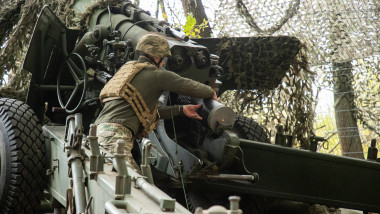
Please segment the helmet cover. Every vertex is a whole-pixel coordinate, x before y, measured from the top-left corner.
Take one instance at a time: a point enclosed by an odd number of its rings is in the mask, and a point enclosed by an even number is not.
[[[171,53],[169,44],[165,37],[162,36],[158,34],[145,34],[138,42],[136,48],[136,52],[138,53],[142,53],[150,55],[155,57],[162,58],[169,56],[171,56]]]

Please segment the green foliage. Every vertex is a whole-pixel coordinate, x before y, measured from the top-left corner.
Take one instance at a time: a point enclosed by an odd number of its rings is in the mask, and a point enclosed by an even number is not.
[[[197,22],[192,13],[188,13],[186,17],[186,21],[185,25],[182,26],[185,33],[185,34],[191,38],[201,38],[200,34],[204,29],[208,27],[208,23],[207,20],[204,19],[202,23],[198,25],[197,26]]]
[[[358,123],[359,132],[365,157],[372,138],[373,139],[378,139],[380,135],[379,127],[380,111],[380,94],[378,93],[380,89],[380,77],[379,73],[380,69],[380,64],[378,55],[366,58],[353,60],[351,61],[353,78],[352,81],[352,89],[343,93],[353,93],[355,99],[353,104],[355,107],[348,108],[353,111]],[[329,150],[322,149],[319,151],[326,153],[341,155],[340,148],[337,144],[339,140],[336,126],[331,124],[335,124],[335,117],[328,115],[318,115],[318,116],[314,125],[316,135],[319,136],[326,137],[335,132],[335,135],[329,139]],[[333,84],[333,69],[328,65],[321,65],[314,68],[318,73],[318,81],[315,83],[322,88],[331,88]],[[329,109],[329,111],[333,114],[334,109]],[[333,151],[331,150],[336,146],[337,146]]]
[[[318,152],[337,155],[341,155],[341,151],[339,141],[335,120],[333,113],[334,110],[331,107],[328,112],[330,113],[322,113],[317,115],[314,122],[314,133],[316,136],[323,137],[328,140],[326,141],[328,142],[320,142],[318,146]]]
[[[314,127],[314,132],[316,136],[323,137],[329,141],[326,142],[321,142],[319,143],[317,151],[323,153],[337,155],[341,156],[342,155],[340,146],[338,133],[333,112],[334,111],[331,107],[329,110],[330,113],[324,114],[320,114],[315,118]],[[362,143],[363,151],[366,158],[367,156],[367,151],[372,139],[376,139],[376,134],[366,127],[361,124],[361,121],[359,121],[358,126]]]

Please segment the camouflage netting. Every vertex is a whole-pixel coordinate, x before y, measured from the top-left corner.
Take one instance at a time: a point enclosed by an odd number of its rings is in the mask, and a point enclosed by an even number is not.
[[[337,63],[350,62],[348,67],[339,69],[350,69],[352,64],[353,81],[347,80],[352,86],[352,91],[342,92],[348,96],[352,95],[355,101],[349,110],[353,110],[357,119],[366,127],[372,131],[371,137],[379,137],[380,127],[380,96],[379,92],[380,78],[380,19],[380,0],[365,0],[361,1],[345,0],[318,1],[312,0],[274,0],[270,1],[262,0],[255,1],[241,0],[227,0],[221,1],[217,11],[215,29],[221,29],[220,36],[247,36],[286,35],[298,37],[308,48],[307,53],[312,70],[318,74],[317,88],[333,88],[333,82],[334,70],[332,64]],[[299,85],[289,84],[289,78],[294,71],[290,71],[285,79],[284,83],[274,91],[265,91],[265,96],[254,91],[248,95],[244,92],[244,96],[254,97],[261,96],[261,101],[255,100],[247,107],[238,109],[255,117],[273,130],[277,123],[284,124],[284,120],[289,121],[291,125],[296,124],[295,130],[312,130],[311,123],[305,124],[300,120],[299,116],[303,115],[302,119],[307,118],[313,118],[313,101],[315,97],[311,91],[310,72],[306,69],[301,71],[300,76],[294,75],[300,81]],[[288,98],[294,96],[294,92],[307,101],[302,104],[289,102]],[[283,114],[280,122],[277,117],[279,112]],[[297,87],[308,85],[306,91]],[[278,113],[267,114],[273,110]],[[289,131],[297,136],[303,135]],[[273,54],[277,54],[278,50],[273,50]],[[292,115],[298,115],[295,119]]]
[[[221,64],[228,68],[225,73],[229,78],[233,78],[238,84],[238,90],[234,91],[228,91],[220,98],[223,102],[232,107],[238,112],[254,118],[267,127],[272,137],[274,136],[277,124],[282,124],[285,132],[297,138],[298,142],[302,141],[312,133],[312,127],[314,116],[314,99],[311,88],[314,78],[314,74],[309,69],[306,54],[306,47],[293,37],[257,37],[245,42],[241,40],[229,39],[223,39],[220,45],[220,49]],[[255,89],[253,90],[239,90],[241,89]]]
[[[12,88],[12,90],[21,91],[25,93],[28,86],[29,78],[29,74],[21,69],[22,65],[30,38],[39,13],[44,5],[48,5],[62,22],[69,28],[83,29],[87,21],[90,12],[101,6],[103,7],[116,1],[112,0],[104,0],[100,1],[83,14],[76,17],[72,8],[74,1],[70,0],[60,0],[56,1],[50,0],[43,1],[35,0],[20,0],[16,1],[6,0],[0,3],[0,44],[1,48],[0,53],[0,85],[3,85],[4,81],[4,74],[8,74],[9,81],[7,87]]]
[[[220,47],[226,51],[224,54],[233,53],[227,74],[238,79],[239,86],[243,89],[254,83],[257,87],[252,91],[237,90],[238,96],[232,104],[239,111],[254,117],[267,126],[273,134],[276,125],[283,124],[287,133],[296,136],[300,139],[308,136],[312,130],[312,122],[314,117],[315,95],[312,91],[312,84],[314,80],[314,73],[318,74],[317,87],[332,87],[333,71],[331,63],[351,61],[354,79],[353,92],[355,103],[353,107],[356,117],[375,134],[379,133],[380,103],[379,92],[380,78],[379,57],[380,53],[379,36],[380,23],[379,19],[380,9],[380,2],[376,0],[355,1],[349,0],[316,1],[310,0],[275,0],[269,1],[228,0],[220,2],[214,29],[220,29],[220,36],[249,36],[286,35],[299,38],[303,44],[300,53],[289,61],[291,66],[281,84],[274,90],[264,87],[266,81],[259,82],[260,74],[252,79],[250,73],[238,73],[242,64],[236,63],[255,57],[258,53],[248,53],[245,48],[249,46],[261,46],[256,40],[246,44],[239,44],[235,41],[225,40]],[[0,80],[3,84],[3,74],[8,73],[10,87],[16,91],[24,89],[28,86],[28,74],[20,69],[29,39],[38,14],[44,5],[49,5],[57,16],[62,20],[65,25],[72,28],[83,29],[89,15],[95,8],[115,2],[111,0],[102,0],[82,15],[75,17],[74,12],[71,8],[75,1],[70,0],[46,1],[32,0],[0,0]],[[273,47],[281,47],[265,53],[268,58],[279,55],[283,51],[287,50],[291,52],[294,46],[290,43],[285,44],[279,40],[272,40]],[[249,62],[242,66],[255,68],[259,65],[266,65],[266,60],[253,63]],[[282,66],[280,62],[272,64],[271,70],[275,71],[277,66]],[[310,71],[306,62],[306,53],[312,66]],[[268,82],[273,85],[278,85],[278,81]],[[275,74],[273,80],[277,79]],[[18,77],[16,82],[14,76]]]
[[[372,139],[378,139],[380,135],[380,93],[379,95],[380,87],[380,60],[379,54],[365,58],[352,60],[346,68],[341,68],[341,70],[336,70],[333,63],[323,65],[315,66],[314,69],[318,73],[318,77],[316,81],[316,85],[321,88],[326,88],[332,91],[332,85],[334,85],[334,77],[341,77],[353,79],[354,84],[351,84],[352,88],[348,90],[342,90],[342,92],[334,92],[334,95],[340,98],[347,95],[351,101],[351,106],[346,110],[352,112],[362,125],[359,129],[361,141],[368,146]],[[332,137],[340,131],[334,127],[335,120],[330,117],[332,109],[327,109],[324,107],[325,110],[321,112],[316,120],[317,124],[316,128],[322,127],[316,131],[323,135],[330,136],[334,139],[336,137]],[[345,69],[349,69],[349,65],[351,65],[351,72],[345,75]],[[333,149],[329,149],[329,153],[340,154]],[[352,127],[346,127],[347,132],[353,131]],[[357,137],[357,133],[352,135]]]
[[[1,2],[0,13],[0,32],[5,32],[5,34],[1,34],[0,39],[0,44],[2,47],[0,51],[0,81],[3,82],[4,73],[9,75],[9,87],[15,90],[21,90],[25,91],[25,89],[28,85],[29,79],[29,74],[21,69],[23,60],[30,40],[32,31],[39,13],[44,5],[49,5],[62,21],[63,19],[64,21],[67,8],[72,4],[69,0],[53,1],[23,0],[13,1],[8,0]],[[18,76],[17,81],[13,81],[15,76]]]
[[[334,61],[344,61],[368,57],[380,53],[379,42],[380,20],[380,2],[377,0],[366,0],[362,1],[344,0],[319,1],[308,0],[304,1],[296,0],[277,0],[269,1],[261,0],[257,1],[237,0],[229,0],[221,2],[219,10],[220,10],[218,25],[224,25],[223,34],[230,36],[285,35],[290,35],[301,39],[306,42],[309,48],[308,52],[310,61],[313,65],[323,64]]]
[[[283,78],[291,65],[295,64],[295,58],[302,48],[305,48],[298,39],[294,37],[279,36],[277,37],[259,37],[237,38],[223,38],[217,47],[220,60],[219,64],[225,68],[227,68],[225,76],[228,76],[221,78],[233,79],[238,85],[238,89],[255,89],[262,90],[275,88],[281,83]],[[307,63],[306,56],[303,56],[304,63]],[[297,76],[300,71],[298,70]]]

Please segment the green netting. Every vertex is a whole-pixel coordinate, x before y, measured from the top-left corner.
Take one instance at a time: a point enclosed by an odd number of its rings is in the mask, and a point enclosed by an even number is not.
[[[313,0],[273,0],[269,1],[263,0],[254,1],[242,0],[227,0],[220,3],[219,13],[216,19],[218,25],[223,26],[223,35],[234,36],[282,35],[290,35],[299,38],[309,46],[309,57],[311,65],[322,64],[334,61],[344,61],[368,57],[376,54],[380,54],[380,14],[380,1],[376,0],[366,0],[362,1],[348,0],[333,0],[329,1]]]
[[[380,1],[376,0],[333,0],[327,1],[317,0],[274,0],[270,1],[262,0],[253,1],[243,0],[226,0],[220,2],[215,21],[215,29],[221,29],[220,36],[262,36],[269,35],[276,36],[283,35],[294,36],[301,40],[308,48],[307,52],[311,70],[318,74],[317,80],[314,84],[314,92],[322,89],[331,91],[337,99],[331,106],[337,105],[342,97],[347,97],[353,102],[345,111],[351,111],[365,129],[359,131],[363,141],[368,143],[370,139],[379,137],[380,129],[380,96],[379,92],[380,78]],[[261,109],[252,108],[250,114],[263,121],[265,125],[269,125],[266,121],[276,118],[267,114],[266,99],[262,99]],[[284,111],[283,120],[291,115],[304,113],[310,115],[315,113],[302,111],[307,105],[292,110],[298,112]],[[280,104],[275,108],[286,109],[291,105],[279,98],[275,102]],[[277,93],[284,93],[288,91],[297,90],[292,86],[288,85],[285,90],[280,87],[276,89]],[[335,87],[337,77],[341,84],[348,86],[346,91]],[[339,130],[335,129],[334,133],[345,132],[344,130]],[[350,78],[345,77],[348,68]],[[257,92],[253,91],[251,97]],[[271,124],[272,129],[276,125]],[[349,130],[353,127],[345,127]],[[274,54],[278,50],[273,50]],[[302,124],[294,123],[298,126]],[[314,111],[311,107],[309,110]],[[330,111],[334,111],[333,107]]]
[[[357,1],[353,0],[333,0],[329,1],[313,0],[274,0],[270,1],[262,0],[251,1],[245,0],[225,0],[220,2],[215,21],[214,29],[220,29],[220,36],[275,36],[274,38],[284,35],[300,39],[303,47],[300,54],[295,57],[281,82],[273,77],[272,86],[277,85],[276,89],[272,90],[256,79],[252,80],[249,73],[242,74],[237,72],[240,64],[235,62],[246,61],[245,66],[270,67],[266,65],[265,61],[250,62],[249,55],[245,55],[244,44],[229,43],[235,45],[228,49],[234,52],[230,62],[233,66],[229,74],[239,80],[239,88],[251,84],[258,85],[259,90],[249,91],[238,90],[238,95],[235,103],[227,102],[236,107],[237,111],[246,113],[264,124],[274,133],[275,125],[284,124],[289,134],[302,138],[306,137],[311,133],[314,114],[314,105],[315,93],[312,88],[329,88],[333,90],[334,64],[351,65],[347,68],[341,67],[340,69],[352,69],[352,90],[340,93],[352,96],[354,103],[348,110],[353,111],[362,124],[371,131],[370,136],[378,137],[380,130],[380,96],[379,92],[380,78],[380,19],[380,0]],[[18,79],[9,85],[17,90],[27,88],[28,75],[20,69],[26,49],[37,15],[44,4],[48,4],[67,26],[79,28],[83,27],[91,9],[81,15],[73,13],[72,6],[75,1],[67,0],[51,1],[20,0],[16,1],[6,0],[1,2],[0,13],[0,42],[2,46],[0,52],[0,77],[5,73],[9,74],[11,80]],[[291,48],[291,44],[280,44],[273,40],[266,44],[274,43],[273,50],[265,53],[268,58],[272,58]],[[94,7],[106,5],[113,0],[102,0]],[[313,87],[314,74],[318,74],[317,80]],[[307,65],[306,58],[311,65],[310,70]],[[257,53],[251,53],[252,58]]]

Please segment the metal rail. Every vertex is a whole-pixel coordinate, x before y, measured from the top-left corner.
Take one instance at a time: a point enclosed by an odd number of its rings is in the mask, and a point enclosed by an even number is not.
[[[255,184],[251,185],[228,181],[221,181],[215,182],[205,181],[204,185],[214,188],[232,189],[239,193],[245,193],[306,202],[367,211],[376,212],[380,212],[380,195],[378,192],[380,189],[380,163],[372,161],[331,155],[290,148],[246,140],[240,139],[240,145],[244,153],[244,157],[246,166],[249,171],[257,172],[261,179]]]

